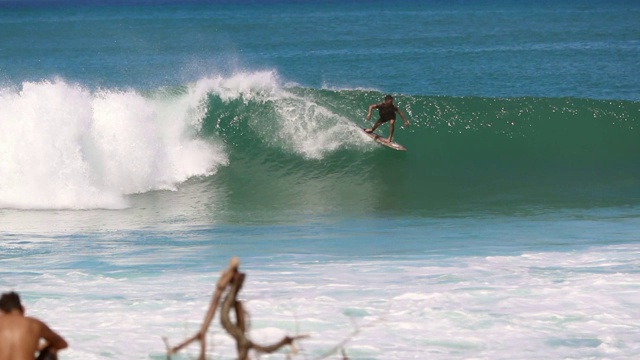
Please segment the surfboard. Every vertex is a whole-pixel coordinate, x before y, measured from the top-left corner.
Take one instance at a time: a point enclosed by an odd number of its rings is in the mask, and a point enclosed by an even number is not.
[[[367,133],[364,128],[361,128],[365,134],[371,138],[378,143],[387,147],[400,151],[407,151],[407,149],[403,146],[399,144],[394,142],[390,142],[385,138],[382,137],[377,134],[373,133]]]

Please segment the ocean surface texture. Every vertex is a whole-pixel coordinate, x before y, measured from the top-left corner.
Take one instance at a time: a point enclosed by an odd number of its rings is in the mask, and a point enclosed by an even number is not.
[[[0,1],[0,291],[19,291],[29,314],[43,320],[67,339],[71,347],[59,354],[61,360],[122,359],[166,359],[164,337],[173,345],[194,334],[202,322],[219,275],[232,256],[239,256],[247,276],[241,296],[250,315],[252,340],[266,343],[287,335],[311,335],[298,343],[296,359],[341,359],[340,347],[350,359],[640,359],[640,2],[592,0],[546,1],[489,0],[471,1],[133,1]],[[385,94],[391,94],[412,125],[396,124],[395,140],[409,149],[401,153],[378,145],[361,132],[369,104],[381,102]],[[215,319],[208,336],[209,359],[234,359],[236,347]],[[195,359],[199,348],[191,346],[173,359]],[[289,349],[260,359],[286,359]],[[386,137],[390,128],[385,123],[377,132]]]

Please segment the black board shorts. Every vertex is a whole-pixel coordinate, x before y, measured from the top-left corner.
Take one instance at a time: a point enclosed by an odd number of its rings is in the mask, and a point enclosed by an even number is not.
[[[393,118],[385,118],[387,119],[380,118],[378,121],[382,122],[380,123],[385,123],[390,121],[393,120],[395,121],[397,119]]]

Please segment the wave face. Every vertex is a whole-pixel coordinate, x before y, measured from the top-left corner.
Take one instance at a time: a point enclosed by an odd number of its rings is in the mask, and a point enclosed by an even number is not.
[[[640,174],[640,134],[638,130],[639,103],[631,101],[609,101],[567,98],[515,98],[441,97],[398,95],[396,102],[413,122],[409,129],[397,129],[395,139],[410,149],[404,154],[375,145],[356,126],[366,126],[364,119],[368,105],[381,99],[384,94],[371,90],[339,90],[290,87],[283,89],[273,87],[264,92],[230,98],[213,94],[208,99],[208,111],[203,129],[207,136],[222,138],[230,147],[230,165],[215,175],[215,182],[228,190],[231,205],[246,209],[291,208],[304,211],[320,211],[340,209],[351,211],[415,211],[465,207],[523,204],[547,206],[598,206],[638,201]],[[385,136],[389,128],[384,124],[379,131]]]
[[[566,98],[497,98],[396,95],[396,103],[413,123],[407,130],[397,126],[395,140],[409,148],[405,154],[376,145],[360,131],[368,105],[380,101],[384,93],[363,89],[315,89],[282,84],[274,71],[206,77],[183,87],[144,93],[133,90],[91,90],[60,80],[23,84],[21,89],[3,89],[0,99],[0,208],[119,208],[128,206],[128,195],[158,190],[175,190],[189,178],[218,194],[216,207],[228,211],[279,210],[300,212],[369,211],[439,211],[445,209],[523,204],[546,206],[598,206],[637,202],[640,198],[640,134],[638,128],[640,103],[633,101],[612,101]],[[384,124],[378,132],[386,136],[389,127]]]

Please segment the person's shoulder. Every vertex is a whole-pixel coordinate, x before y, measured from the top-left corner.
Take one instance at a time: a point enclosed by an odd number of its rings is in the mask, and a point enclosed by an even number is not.
[[[25,315],[24,319],[29,322],[30,325],[34,327],[41,328],[47,327],[47,325],[42,321],[36,318],[32,317],[26,317]]]
[[[28,319],[26,320],[39,323],[42,323],[42,321],[37,318],[29,316],[24,316],[24,319]]]
[[[0,327],[12,328],[17,329],[17,328],[24,329],[29,329],[28,331],[38,330],[42,328],[43,324],[40,320],[34,318],[23,316],[16,316],[10,315],[6,316],[2,315],[4,316],[0,316]]]

